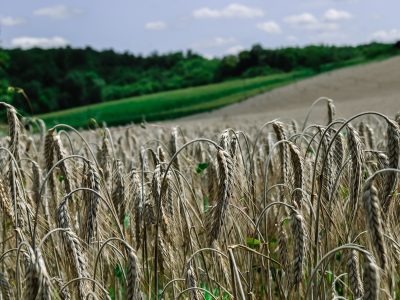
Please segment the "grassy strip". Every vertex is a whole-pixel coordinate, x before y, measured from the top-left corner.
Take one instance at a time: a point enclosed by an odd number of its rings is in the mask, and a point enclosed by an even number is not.
[[[281,87],[293,82],[293,80],[287,80],[289,81],[284,81],[249,91],[245,93],[241,93],[235,94],[203,103],[188,106],[179,108],[164,112],[162,112],[152,115],[147,115],[147,120],[160,120],[176,118],[209,111],[246,100],[249,98],[276,88]]]
[[[320,73],[330,71],[341,68],[350,67],[357,65],[361,65],[362,64],[375,62],[382,61],[391,57],[396,56],[394,55],[380,55],[373,58],[358,57],[358,58],[347,60],[340,62],[334,63],[330,63],[321,65],[320,69]]]
[[[290,73],[272,75],[268,76],[249,79],[232,80],[232,81],[198,87],[183,89],[143,96],[130,98],[75,108],[36,116],[43,119],[49,126],[59,123],[65,123],[77,127],[86,127],[89,119],[93,118],[100,122],[105,122],[109,125],[118,125],[130,122],[138,122],[145,119],[149,121],[169,119],[206,111],[217,108],[243,100],[249,97],[276,87],[291,83],[295,80],[311,76],[315,73],[307,69]]]

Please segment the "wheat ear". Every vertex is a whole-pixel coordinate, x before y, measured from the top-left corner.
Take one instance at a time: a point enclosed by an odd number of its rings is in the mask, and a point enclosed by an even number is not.
[[[6,188],[5,184],[4,184],[2,179],[0,177],[0,207],[3,211],[6,216],[12,221],[14,220],[14,213],[12,203],[9,195],[9,191]]]
[[[348,272],[350,287],[352,291],[354,298],[361,298],[364,292],[363,284],[361,280],[358,251],[354,250],[350,250],[349,257],[347,262]]]
[[[399,127],[394,121],[388,120],[387,136],[388,140],[387,146],[388,166],[389,168],[393,168],[395,169],[399,168],[400,144],[400,131]],[[383,212],[386,214],[388,211],[390,204],[390,199],[392,198],[392,194],[393,190],[395,190],[397,182],[397,173],[391,172],[387,172],[385,176],[384,193],[382,205]]]
[[[99,201],[99,197],[96,193],[88,192],[89,207],[87,211],[86,234],[86,242],[89,243],[94,236],[96,231],[96,223],[97,213]],[[88,172],[87,173],[88,178],[89,188],[98,193],[100,192],[100,177],[93,163],[89,161]]]
[[[200,297],[199,296],[199,291],[196,289],[197,285],[197,280],[196,275],[194,271],[194,269],[192,265],[192,262],[191,262],[187,264],[186,268],[185,277],[186,286],[189,290],[190,288],[190,299],[193,300],[198,300],[202,298]]]
[[[21,127],[20,122],[17,116],[17,112],[16,112],[15,108],[10,105],[7,105],[7,117],[9,128],[9,135],[10,137],[9,148],[15,159],[19,164],[20,159],[20,155],[19,151],[20,141]]]
[[[288,237],[282,225],[279,225],[278,244],[278,253],[279,261],[282,265],[286,272],[288,272],[287,268],[289,264],[288,244]]]
[[[115,209],[118,214],[120,223],[123,224],[126,212],[126,201],[125,197],[126,193],[126,189],[124,180],[123,175],[123,166],[121,160],[114,160],[113,171],[112,181],[113,185],[112,194],[112,201],[114,205]]]
[[[131,300],[138,300],[142,299],[142,297],[139,289],[140,281],[140,277],[141,269],[140,271],[139,261],[134,250],[130,249],[128,251],[128,262],[127,283],[127,288],[126,299]]]
[[[7,279],[6,275],[4,273],[0,272],[0,287],[2,298],[2,299],[6,300],[10,300],[14,299],[12,288],[10,284]]]
[[[211,216],[209,219],[208,227],[209,233],[209,240],[210,244],[217,239],[219,235],[223,225],[224,221],[230,198],[231,199],[234,174],[234,167],[233,162],[230,156],[226,151],[219,149],[217,156],[219,174],[218,195],[217,193],[218,200],[216,201],[216,205],[211,211]]]
[[[348,125],[348,149],[351,160],[351,182],[350,187],[351,185],[350,196],[350,203],[352,218],[355,216],[358,205],[358,201],[360,193],[361,184],[362,176],[362,167],[365,161],[362,143],[358,133],[351,125]]]
[[[64,244],[65,250],[68,256],[71,263],[76,277],[88,277],[87,271],[86,260],[84,256],[82,247],[80,241],[74,232],[70,228],[70,217],[68,211],[67,204],[69,198],[66,198],[60,205],[57,212],[57,216],[58,226],[65,229],[62,233]],[[88,289],[86,281],[80,281],[78,287],[79,296],[83,299],[85,299]]]
[[[374,185],[369,181],[364,188],[363,195],[363,202],[366,215],[366,219],[368,227],[369,234],[371,239],[371,243],[375,251],[378,255],[380,267],[384,270],[387,263],[387,254],[386,247],[383,234],[383,230],[380,204],[378,196],[378,192]]]
[[[305,257],[306,232],[304,218],[298,210],[294,210],[292,213],[292,220],[291,224],[293,239],[293,270],[291,283],[293,287],[297,287],[301,282],[303,275],[303,268]]]
[[[304,164],[303,159],[301,155],[300,150],[295,144],[291,143],[289,143],[290,154],[292,166],[294,174],[294,188],[296,188],[295,192],[293,194],[293,201],[296,203],[297,207],[301,208],[303,196],[303,192],[302,192],[304,180],[303,178],[304,170]]]
[[[59,293],[60,298],[64,300],[69,300],[71,299],[71,295],[68,287],[64,287],[65,283],[62,279],[58,277],[55,277],[51,279],[55,282],[60,291],[63,287],[63,290],[60,292]]]
[[[336,110],[334,105],[333,100],[329,99],[327,102],[328,119],[328,125],[332,123],[334,119],[336,112]]]
[[[46,300],[51,300],[51,286],[49,277],[42,257],[39,249],[34,250],[29,247],[28,256],[28,265],[26,269],[25,277],[26,285],[24,293],[24,299],[31,300],[41,299]]]
[[[279,146],[280,159],[281,167],[281,182],[279,183],[286,184],[289,177],[289,169],[288,165],[289,161],[289,155],[285,143],[281,143]],[[278,141],[287,140],[287,137],[284,128],[284,124],[280,122],[273,122],[272,125]],[[284,194],[282,191],[280,194],[280,198],[283,203],[284,200]]]
[[[65,189],[67,193],[71,193],[71,192],[73,188],[72,181],[73,183],[73,178],[72,173],[66,159],[59,164],[59,166],[62,174],[64,178]],[[59,135],[53,135],[53,140],[54,152],[56,156],[59,161],[64,159],[66,156],[64,147],[62,143]]]
[[[364,294],[362,298],[364,300],[378,300],[379,298],[379,288],[380,282],[379,269],[375,262],[374,258],[370,255],[366,255],[365,257],[364,266],[364,290],[365,288]]]
[[[46,173],[50,171],[53,165],[54,157],[54,139],[55,131],[54,129],[50,129],[46,135],[45,138],[44,152],[45,160],[45,165]],[[54,199],[57,198],[57,189],[54,172],[49,176],[48,181],[50,189],[50,190]]]

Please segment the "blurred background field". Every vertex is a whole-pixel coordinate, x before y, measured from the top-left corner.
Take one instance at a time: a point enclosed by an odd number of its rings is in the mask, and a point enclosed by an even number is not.
[[[86,127],[89,120],[94,118],[99,122],[105,122],[110,125],[119,125],[131,122],[165,120],[208,111],[241,101],[258,94],[303,78],[340,68],[383,59],[399,54],[398,44],[390,43],[386,44],[373,43],[355,47],[309,46],[300,48],[265,49],[258,45],[253,46],[250,50],[241,51],[238,55],[230,55],[219,58],[208,59],[197,54],[178,52],[161,55],[154,54],[146,57],[137,56],[127,53],[121,54],[110,51],[96,51],[92,49],[58,49],[2,50],[2,92],[8,102],[20,108],[21,113],[41,118],[50,125],[61,122],[80,127]],[[6,92],[9,85],[22,89],[25,93]]]

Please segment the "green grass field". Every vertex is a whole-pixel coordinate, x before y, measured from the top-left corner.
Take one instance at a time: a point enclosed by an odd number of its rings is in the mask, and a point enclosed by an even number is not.
[[[118,125],[133,122],[162,120],[179,117],[201,112],[207,111],[244,100],[259,93],[294,82],[295,80],[311,76],[314,72],[307,70],[289,73],[279,74],[255,78],[235,80],[216,84],[165,92],[142,96],[128,98],[114,101],[91,105],[40,115],[37,116],[45,121],[49,126],[60,123],[65,123],[77,127],[86,127],[90,119],[93,118],[99,123],[105,122],[109,125]]]

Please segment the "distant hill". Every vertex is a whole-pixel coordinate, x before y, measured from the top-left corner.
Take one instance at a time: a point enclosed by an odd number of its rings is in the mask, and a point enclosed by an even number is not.
[[[135,55],[128,53],[117,53],[112,50],[98,51],[88,48],[82,49],[64,48],[43,50],[36,48],[28,50],[14,49],[0,49],[0,94],[5,95],[8,86],[22,88],[29,99],[20,93],[8,94],[7,100],[27,115],[48,112],[135,96],[151,94],[153,93],[220,82],[237,78],[248,78],[307,69],[317,72],[328,70],[343,65],[366,61],[379,57],[387,57],[399,52],[398,44],[371,43],[366,45],[341,47],[320,45],[297,48],[265,49],[259,45],[254,45],[251,49],[243,51],[236,55],[231,55],[220,58],[208,59],[191,51],[162,54],[154,53],[148,56]]]

